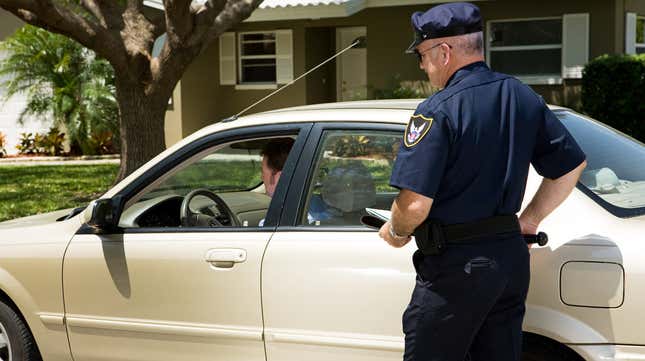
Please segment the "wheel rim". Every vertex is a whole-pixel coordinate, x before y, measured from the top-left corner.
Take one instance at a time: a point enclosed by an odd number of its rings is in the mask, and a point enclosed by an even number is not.
[[[0,361],[11,361],[11,347],[7,333],[5,328],[3,324],[1,322],[0,324]]]

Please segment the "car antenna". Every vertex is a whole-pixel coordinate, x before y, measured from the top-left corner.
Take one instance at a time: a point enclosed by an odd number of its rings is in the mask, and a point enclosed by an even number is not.
[[[367,44],[367,40],[366,36],[360,36],[353,41],[352,44],[316,66],[303,74],[264,97],[241,111],[237,114],[233,116],[224,119],[222,122],[231,122],[236,120],[243,114],[257,105],[263,102],[274,95],[295,83],[297,81],[306,76],[310,73],[314,71],[354,47],[359,48],[364,48]]]

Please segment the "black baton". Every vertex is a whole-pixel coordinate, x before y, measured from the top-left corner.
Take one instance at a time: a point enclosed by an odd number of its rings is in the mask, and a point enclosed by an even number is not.
[[[547,244],[548,242],[548,238],[547,234],[543,232],[539,232],[539,233],[534,235],[524,234],[522,235],[524,239],[527,244],[533,244],[537,243],[539,246],[543,246]]]

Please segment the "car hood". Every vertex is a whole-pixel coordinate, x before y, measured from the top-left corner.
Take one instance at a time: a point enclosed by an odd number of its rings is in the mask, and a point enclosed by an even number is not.
[[[0,229],[1,229],[30,226],[34,226],[52,223],[54,223],[60,218],[70,214],[73,209],[70,208],[51,212],[15,219],[3,222],[0,222]]]

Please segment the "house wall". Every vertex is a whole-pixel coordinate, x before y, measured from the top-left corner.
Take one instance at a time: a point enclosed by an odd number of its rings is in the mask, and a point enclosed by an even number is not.
[[[0,132],[5,135],[7,143],[5,149],[9,155],[17,153],[16,145],[18,144],[21,133],[35,133],[48,131],[51,121],[48,119],[28,119],[22,124],[17,123],[19,116],[26,104],[26,96],[23,94],[18,94],[5,101],[6,90],[0,85]],[[11,35],[20,27],[25,24],[8,11],[0,9],[0,41]],[[0,84],[9,79],[7,76],[0,77]],[[0,60],[7,56],[4,52],[0,50]]]
[[[428,5],[370,8],[349,17],[327,19],[244,23],[231,31],[243,31],[285,29],[293,29],[294,69],[294,78],[335,53],[335,28],[349,26],[366,26],[368,38],[367,51],[367,71],[368,87],[370,91],[391,88],[403,80],[427,80],[426,76],[419,68],[415,57],[404,54],[404,50],[412,40],[412,33],[409,22],[410,15],[415,11],[424,11],[428,9]],[[478,1],[485,21],[502,19],[559,16],[569,13],[590,13],[590,59],[606,53],[622,53],[624,49],[624,25],[625,9],[645,14],[645,0],[566,0],[518,1],[514,0]],[[183,102],[182,123],[184,136],[203,126],[235,114],[258,99],[268,94],[272,90],[236,90],[234,86],[219,86],[219,49],[217,41],[188,69],[182,81],[181,97]],[[269,100],[253,109],[249,113],[285,107],[335,100],[335,66],[328,66],[315,72]],[[565,80],[563,85],[537,85],[532,87],[550,103],[578,108],[580,103],[580,80]]]

